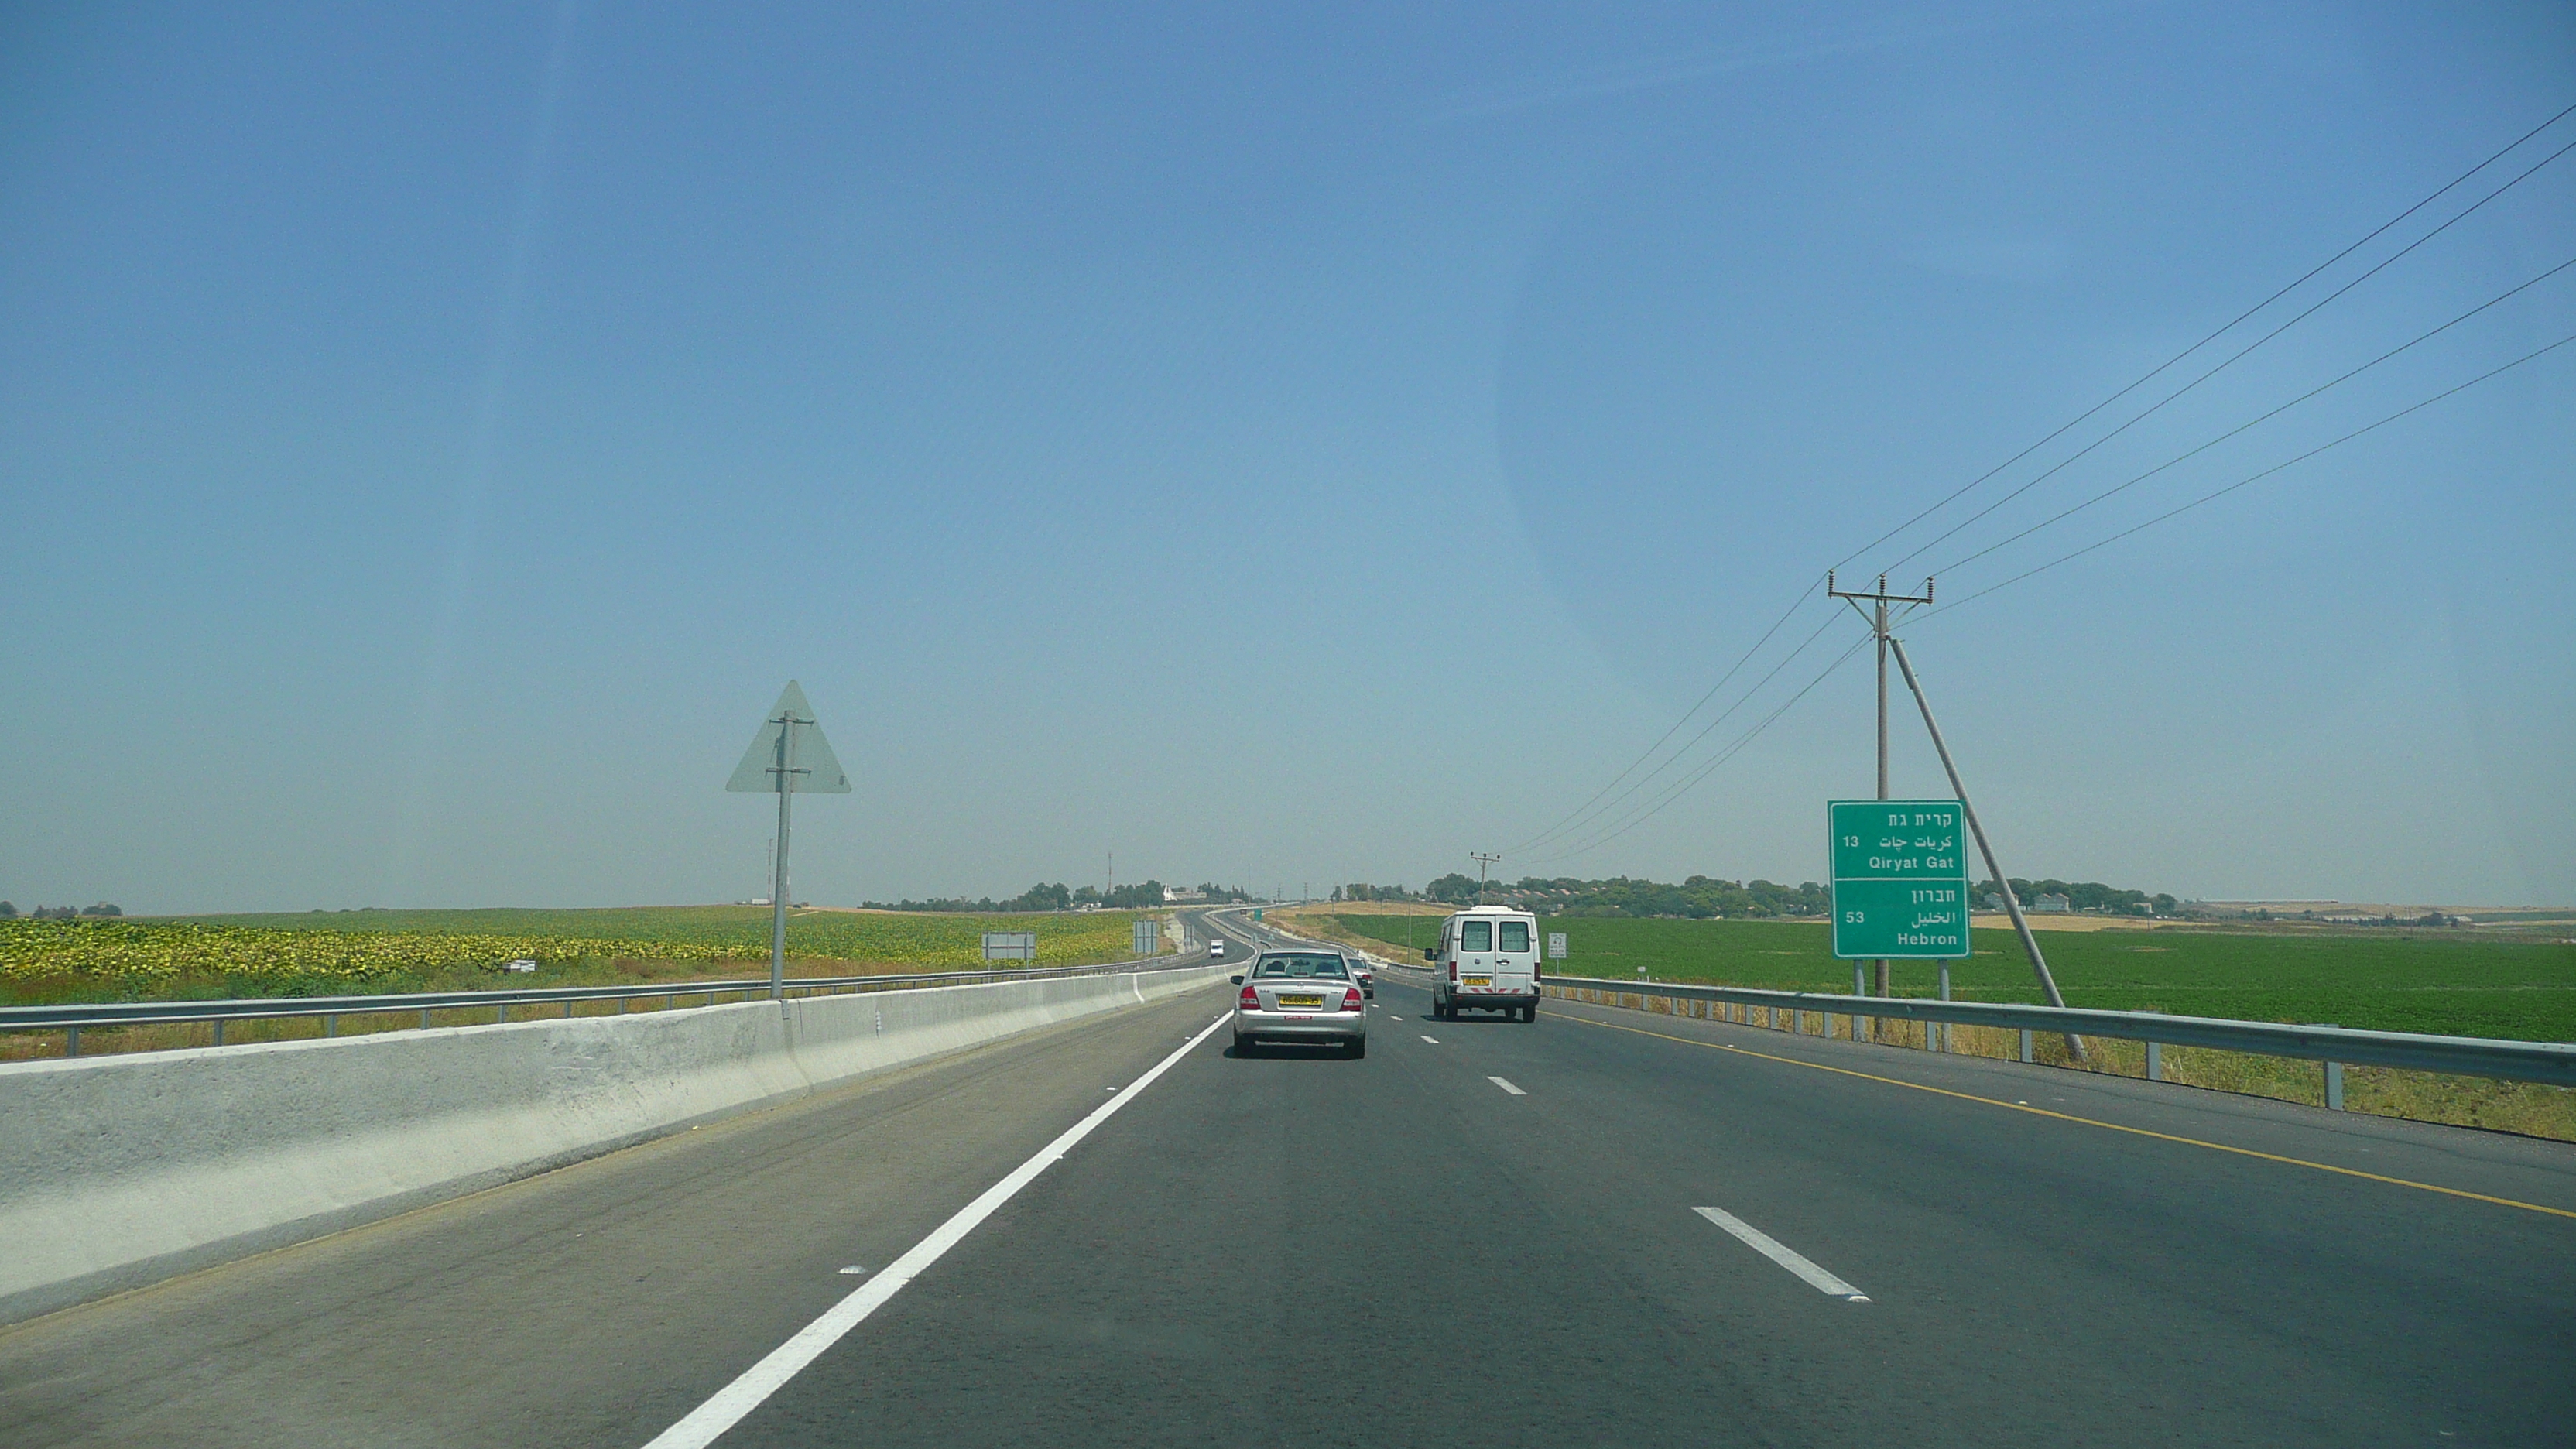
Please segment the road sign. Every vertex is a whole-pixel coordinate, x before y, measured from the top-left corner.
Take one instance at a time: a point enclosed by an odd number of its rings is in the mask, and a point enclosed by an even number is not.
[[[982,936],[983,958],[988,961],[1012,960],[1033,961],[1035,956],[1035,936],[1033,932],[984,932]]]
[[[1963,809],[1957,800],[1863,800],[1829,802],[1833,956],[1848,959],[1963,959],[1971,955]]]
[[[1158,952],[1159,922],[1153,918],[1140,917],[1133,922],[1133,953],[1138,958],[1150,957]]]
[[[839,765],[796,681],[790,681],[725,787],[729,792],[778,793],[851,793],[851,782]]]
[[[1546,949],[1548,958],[1554,960],[1562,960],[1567,958],[1567,934],[1562,932],[1550,932],[1546,939]]]

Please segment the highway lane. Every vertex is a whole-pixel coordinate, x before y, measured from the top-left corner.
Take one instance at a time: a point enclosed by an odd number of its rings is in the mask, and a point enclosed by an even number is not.
[[[1239,1059],[1220,1031],[723,1436],[722,1445],[969,1443],[1984,1443],[2049,1435],[2096,1443],[2563,1443],[2576,1414],[2576,1220],[2018,1111],[2013,1104],[2576,1211],[2576,1153],[2560,1145],[2326,1114],[2181,1089],[1556,1003],[1537,1025],[1424,1021],[1425,994],[1386,973],[1364,1062],[1283,1049]],[[847,1291],[841,1260],[878,1267],[1221,1011],[1217,991],[1009,1045],[0,1334],[0,1418],[14,1442],[642,1444]],[[1832,1297],[1692,1209],[1710,1207],[1871,1300]]]
[[[1575,1021],[1581,1015],[1769,1052],[1772,1033],[1597,1010],[1560,1012],[1536,1025],[1422,1021],[1423,992],[1388,980],[1369,1061],[1203,1049],[1091,1153],[1068,1161],[723,1439],[725,1445],[976,1442],[1527,1443],[1979,1443],[2048,1436],[2098,1443],[2561,1443],[2576,1402],[2568,1377],[2576,1221],[2161,1141]],[[2208,1094],[2089,1095],[2090,1078],[1863,1048],[1864,1070],[1918,1071],[2267,1142],[2345,1135],[2345,1124],[2280,1121]],[[2576,1206],[2576,1162],[2562,1149],[2382,1123],[2337,1146],[2390,1172],[2465,1175]],[[1866,1304],[1828,1296],[1691,1210],[1717,1207],[1870,1295]]]

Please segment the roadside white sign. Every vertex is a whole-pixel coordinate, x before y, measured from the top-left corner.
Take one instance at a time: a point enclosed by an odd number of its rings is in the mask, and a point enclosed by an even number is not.
[[[1547,934],[1546,949],[1548,958],[1552,960],[1563,960],[1567,958],[1567,934],[1562,932],[1552,932]]]

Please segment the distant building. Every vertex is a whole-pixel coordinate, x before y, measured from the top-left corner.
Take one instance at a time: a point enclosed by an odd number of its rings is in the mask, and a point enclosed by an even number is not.
[[[2044,893],[2035,897],[2030,908],[2033,913],[2069,913],[2072,909],[2070,898],[2062,894]]]
[[[2005,901],[2000,892],[1988,892],[1983,897],[1983,902],[1989,910],[2001,912],[2006,909]]]

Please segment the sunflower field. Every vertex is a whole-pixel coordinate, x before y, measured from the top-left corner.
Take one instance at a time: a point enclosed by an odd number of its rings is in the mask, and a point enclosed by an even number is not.
[[[484,985],[590,984],[738,974],[768,958],[769,912],[761,908],[683,907],[588,911],[383,911],[185,920],[0,920],[0,997],[23,1002],[285,996],[466,989]],[[788,954],[808,974],[971,969],[981,965],[981,933],[988,930],[1034,931],[1040,965],[1094,964],[1129,955],[1132,913],[981,916],[813,911],[790,916]],[[533,976],[500,974],[514,958],[538,963]]]

